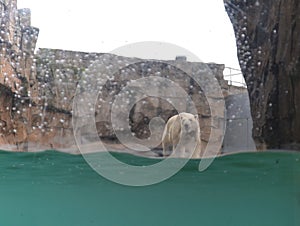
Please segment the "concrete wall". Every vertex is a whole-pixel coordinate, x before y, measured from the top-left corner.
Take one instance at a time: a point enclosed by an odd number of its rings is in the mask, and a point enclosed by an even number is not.
[[[224,153],[246,151],[256,151],[255,144],[252,137],[252,127],[253,123],[250,111],[250,105],[249,100],[248,93],[241,93],[243,94],[229,95],[226,99],[226,130],[223,144],[223,148],[222,152]]]

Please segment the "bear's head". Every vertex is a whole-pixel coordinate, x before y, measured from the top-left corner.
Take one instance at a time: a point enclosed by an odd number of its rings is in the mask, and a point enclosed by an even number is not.
[[[198,132],[199,129],[198,116],[197,114],[195,115],[188,113],[180,113],[179,115],[181,123],[181,128],[182,132],[187,133],[185,134],[190,134]]]

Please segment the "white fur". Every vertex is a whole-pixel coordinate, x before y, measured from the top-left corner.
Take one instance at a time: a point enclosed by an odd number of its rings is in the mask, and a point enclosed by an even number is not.
[[[191,156],[194,158],[200,158],[201,152],[201,147],[200,128],[198,120],[198,115],[194,115],[189,113],[181,113],[178,115],[176,115],[170,118],[166,124],[162,138],[163,155],[166,156],[168,150],[172,149],[174,156],[187,157]]]

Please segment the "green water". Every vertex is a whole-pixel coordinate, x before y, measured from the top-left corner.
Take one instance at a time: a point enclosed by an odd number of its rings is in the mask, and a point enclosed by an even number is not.
[[[181,171],[171,178],[159,184],[145,187],[129,187],[116,184],[103,178],[93,171],[81,156],[76,156],[50,151],[40,153],[14,153],[0,152],[0,226],[53,226],[126,225],[209,225],[216,226],[220,225],[229,226],[279,226],[300,225],[300,153],[249,153],[227,156],[216,159],[207,171],[201,173],[197,172],[198,161],[190,161]],[[116,154],[118,159],[138,165],[155,163],[157,160],[146,159],[125,154]]]

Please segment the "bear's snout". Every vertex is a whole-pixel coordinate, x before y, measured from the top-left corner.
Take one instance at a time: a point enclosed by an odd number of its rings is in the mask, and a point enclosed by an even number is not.
[[[187,132],[189,128],[189,125],[188,124],[184,124],[184,128]]]

